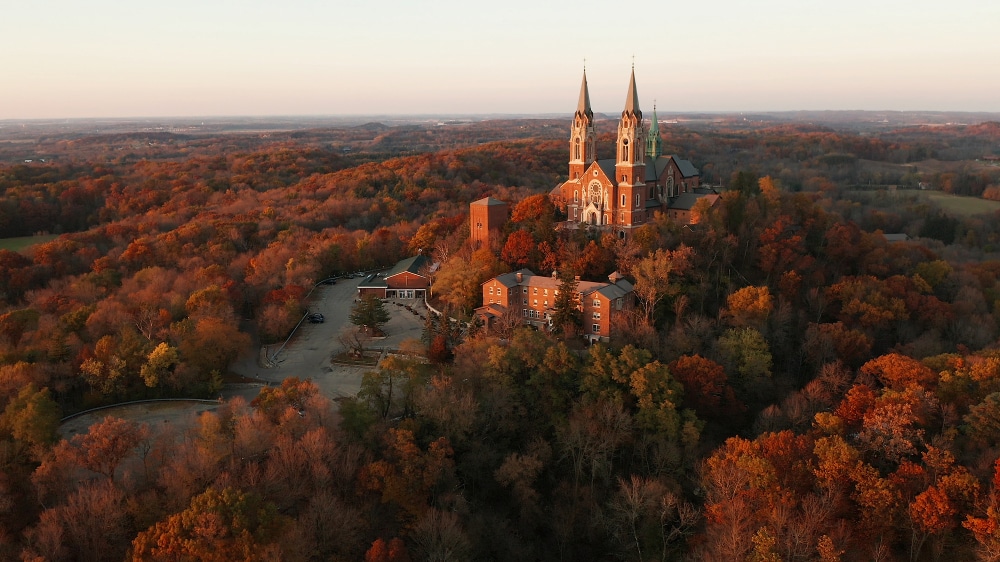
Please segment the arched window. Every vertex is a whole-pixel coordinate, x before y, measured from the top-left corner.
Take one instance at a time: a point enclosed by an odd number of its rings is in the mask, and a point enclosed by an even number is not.
[[[629,162],[629,149],[628,145],[629,143],[628,139],[623,139],[622,144],[622,156],[621,160],[624,162]]]
[[[578,190],[574,190],[574,202],[579,202],[579,192]]]
[[[621,197],[621,206],[624,207],[627,205],[627,196],[624,194],[622,194]]]
[[[575,138],[574,141],[574,160],[580,160],[581,158],[580,142],[579,138]]]

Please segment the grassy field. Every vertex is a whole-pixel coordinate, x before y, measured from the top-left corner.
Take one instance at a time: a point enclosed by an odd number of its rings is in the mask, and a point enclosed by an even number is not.
[[[939,205],[944,212],[957,216],[968,216],[985,213],[992,213],[1000,210],[1000,201],[992,201],[974,197],[954,195],[941,192],[930,192],[925,194],[928,199]]]
[[[17,252],[22,251],[31,246],[37,244],[50,241],[58,237],[58,235],[39,235],[41,236],[20,237],[0,239],[0,249],[5,249]]]

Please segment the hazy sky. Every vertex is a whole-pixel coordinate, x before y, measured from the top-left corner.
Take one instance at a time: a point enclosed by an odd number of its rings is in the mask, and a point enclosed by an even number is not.
[[[715,111],[825,109],[1000,111],[1000,0],[759,0],[755,2],[730,0],[578,2],[441,0],[419,2],[316,0],[0,0],[0,119],[71,117],[477,113],[570,113],[575,107],[584,57],[595,111],[621,112],[633,55],[641,106],[647,112],[655,99],[661,115],[676,111]]]

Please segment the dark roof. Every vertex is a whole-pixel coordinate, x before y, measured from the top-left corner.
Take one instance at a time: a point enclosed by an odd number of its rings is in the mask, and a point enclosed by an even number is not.
[[[691,193],[683,193],[678,196],[671,199],[667,206],[669,209],[682,210],[691,210],[700,199],[707,197],[713,197],[718,198],[718,195],[711,193],[707,194]]]
[[[614,182],[615,178],[616,160],[614,159],[599,159],[597,163],[606,176]]]
[[[632,292],[633,288],[632,284],[623,278],[616,283],[607,285],[597,290],[597,292],[610,299],[614,299],[622,297]]]
[[[670,161],[671,157],[667,156],[660,156],[652,160],[647,160],[645,168],[645,176],[644,181],[652,183],[658,179],[666,168]]]
[[[677,165],[678,169],[683,177],[692,177],[700,175],[698,169],[693,166],[689,161],[681,159],[673,155],[673,158]]]
[[[404,272],[419,274],[419,270],[426,264],[427,258],[422,255],[418,255],[403,260],[399,262],[388,272],[383,276],[386,278]]]
[[[383,289],[387,288],[387,283],[385,279],[381,277],[380,278],[376,272],[367,277],[358,285],[358,289]]]
[[[502,205],[506,206],[508,204],[504,202],[491,197],[487,197],[473,202],[472,205],[482,205],[491,206]]]

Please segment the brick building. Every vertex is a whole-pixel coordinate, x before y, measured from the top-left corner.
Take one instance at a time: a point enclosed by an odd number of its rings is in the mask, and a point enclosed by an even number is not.
[[[483,284],[483,306],[476,309],[476,313],[488,326],[506,314],[514,314],[525,324],[549,330],[560,283],[554,272],[552,276],[537,275],[525,268],[519,271],[500,275]],[[576,300],[578,309],[582,312],[584,336],[591,341],[607,341],[611,334],[612,317],[633,306],[634,295],[632,284],[614,273],[608,283],[584,281],[578,281]]]
[[[430,284],[430,280],[426,270],[428,265],[428,259],[421,254],[398,262],[392,269],[383,274],[379,273],[371,274],[359,284],[358,289],[359,298],[370,293],[380,298],[398,298],[405,299],[416,298],[423,299]]]
[[[689,161],[661,153],[662,145],[655,108],[648,132],[639,105],[633,69],[630,79],[625,105],[619,120],[615,159],[596,159],[596,132],[585,71],[578,103],[571,127],[570,144],[569,178],[549,194],[568,216],[567,226],[576,227],[584,225],[617,232],[623,238],[633,229],[640,227],[651,219],[656,211],[665,212],[672,218],[689,224],[694,201],[708,196],[710,205],[718,199],[718,194],[710,188],[700,187],[700,173]]]

